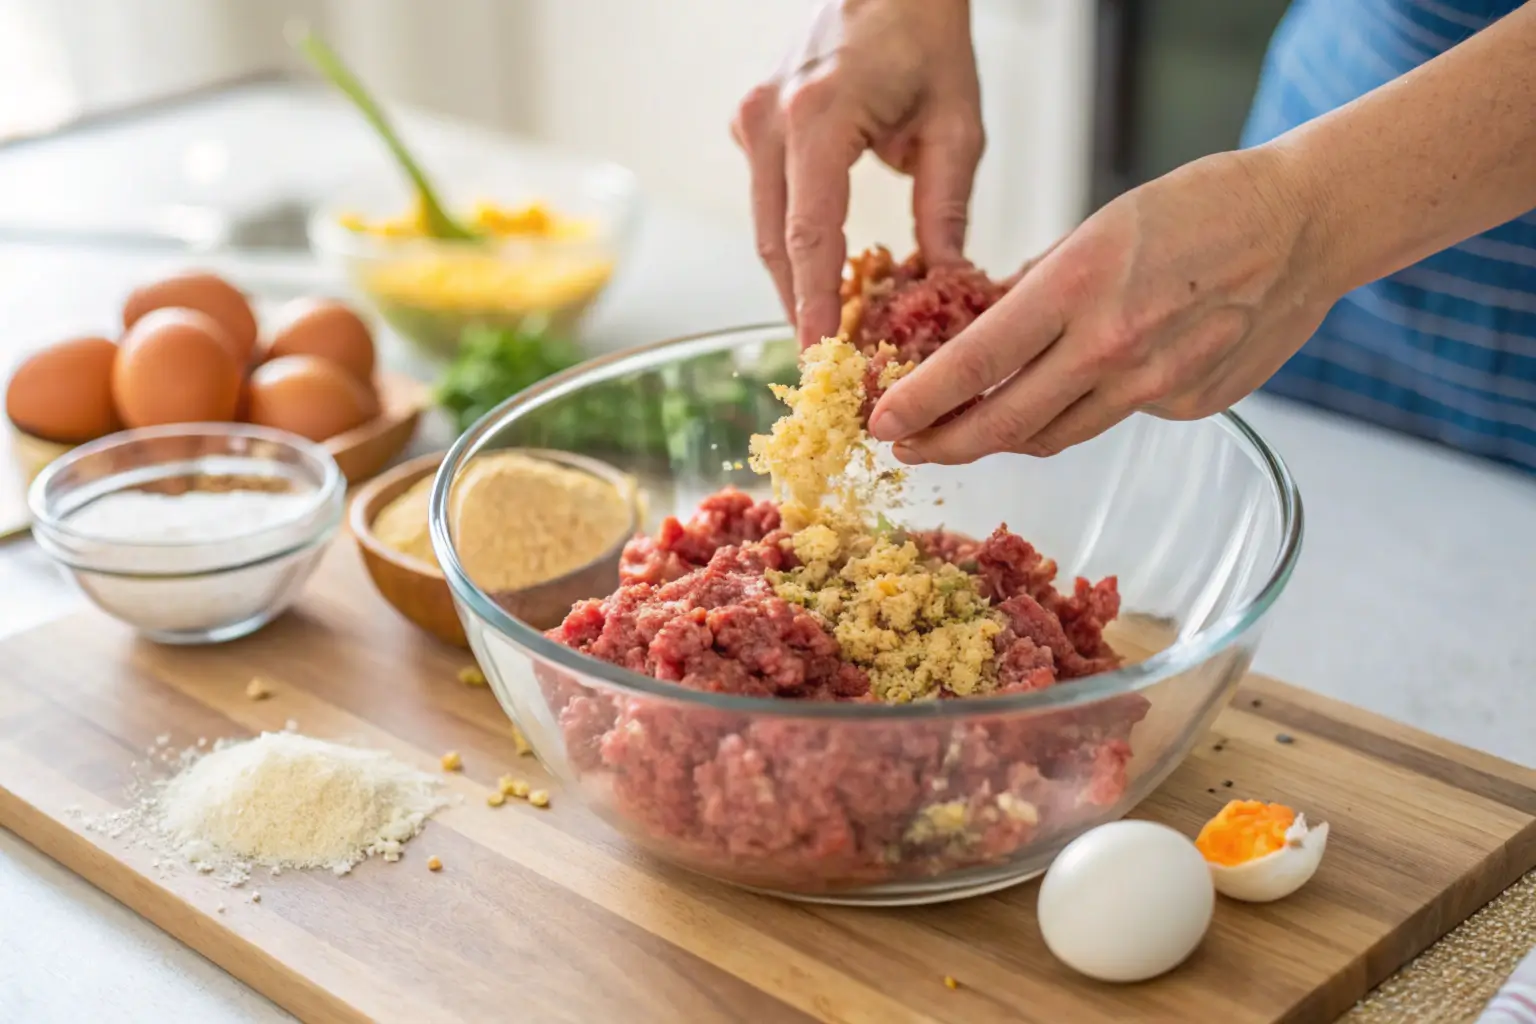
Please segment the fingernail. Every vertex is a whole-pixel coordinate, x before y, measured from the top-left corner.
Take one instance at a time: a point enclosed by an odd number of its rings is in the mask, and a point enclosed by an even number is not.
[[[876,439],[884,441],[894,441],[904,436],[909,432],[903,422],[897,414],[892,412],[878,412],[871,417],[870,424],[870,432]]]
[[[898,460],[907,465],[919,465],[925,462],[924,458],[913,448],[905,444],[898,443],[893,448],[893,453]]]

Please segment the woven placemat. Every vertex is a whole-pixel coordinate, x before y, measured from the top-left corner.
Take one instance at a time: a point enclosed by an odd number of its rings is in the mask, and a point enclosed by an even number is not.
[[[1536,871],[1532,872],[1379,986],[1339,1020],[1339,1024],[1461,1024],[1474,1021],[1526,954],[1536,947]]]

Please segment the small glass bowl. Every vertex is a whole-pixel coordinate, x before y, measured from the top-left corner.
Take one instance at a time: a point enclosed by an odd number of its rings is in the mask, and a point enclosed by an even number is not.
[[[40,472],[28,494],[34,539],[98,607],[154,641],[171,644],[219,643],[253,633],[287,608],[313,571],[342,518],[346,483],[335,461],[322,447],[287,432],[243,424],[208,423],[174,425],[121,432],[74,449]],[[140,539],[82,529],[75,519],[89,506],[107,496],[131,491],[172,495],[239,491],[302,496],[283,517],[250,529],[194,539]]]
[[[340,222],[349,213],[372,219],[395,217],[412,207],[413,195],[396,174],[367,176],[346,186],[313,213],[307,230],[316,255],[336,267],[377,313],[421,355],[440,362],[453,358],[466,327],[542,330],[566,337],[607,287],[631,240],[640,208],[639,190],[632,172],[616,165],[586,162],[534,149],[482,169],[461,169],[438,180],[449,212],[462,218],[479,202],[487,200],[510,206],[531,202],[545,203],[558,215],[588,222],[592,232],[578,237],[511,237],[481,242],[446,241],[428,238],[382,238],[353,231]]]

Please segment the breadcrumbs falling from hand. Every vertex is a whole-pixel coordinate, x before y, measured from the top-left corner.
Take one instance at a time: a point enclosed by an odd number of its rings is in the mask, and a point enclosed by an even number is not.
[[[864,419],[869,358],[843,337],[825,339],[803,352],[800,385],[769,385],[774,395],[788,406],[789,412],[778,419],[767,435],[754,435],[750,441],[750,468],[770,477],[774,498],[782,504],[786,525],[820,520],[817,514],[827,503],[825,499],[847,480],[851,465],[872,470],[875,457]],[[871,496],[861,494],[856,486],[845,486],[838,502],[851,515]],[[880,384],[887,387],[914,366],[890,364],[881,371]],[[882,345],[881,354],[894,355],[895,349]]]

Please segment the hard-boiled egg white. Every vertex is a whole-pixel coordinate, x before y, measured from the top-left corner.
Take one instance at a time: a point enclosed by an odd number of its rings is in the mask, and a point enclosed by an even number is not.
[[[1211,874],[1201,853],[1187,837],[1166,826],[1146,821],[1115,821],[1087,831],[1064,848],[1046,872],[1038,895],[1038,918],[1045,944],[1055,956],[1076,971],[1103,981],[1130,982],[1151,978],[1174,968],[1196,949],[1210,925],[1215,901]]]
[[[1305,816],[1284,805],[1248,800],[1232,800],[1202,828],[1195,844],[1208,863],[1215,889],[1224,896],[1247,902],[1270,902],[1291,895],[1314,876],[1322,859],[1328,836],[1327,822],[1309,828]]]

